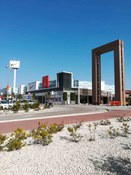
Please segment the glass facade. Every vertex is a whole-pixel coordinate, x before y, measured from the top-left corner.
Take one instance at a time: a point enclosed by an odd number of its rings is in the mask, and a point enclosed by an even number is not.
[[[70,90],[72,87],[72,73],[62,72],[60,73],[58,73],[57,76],[57,87],[61,90]]]

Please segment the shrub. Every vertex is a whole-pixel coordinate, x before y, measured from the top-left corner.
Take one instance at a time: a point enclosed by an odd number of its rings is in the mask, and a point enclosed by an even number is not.
[[[14,131],[11,135],[12,136],[13,136],[17,139],[23,140],[27,138],[28,134],[27,136],[26,131],[22,130],[24,129],[18,128],[15,130]]]
[[[95,141],[95,133],[97,125],[98,124],[95,123],[87,125],[88,127],[89,132],[90,134],[89,141]]]
[[[19,150],[20,149],[27,144],[25,143],[23,143],[21,139],[15,138],[10,138],[7,145],[6,144],[7,148],[7,151]]]
[[[54,123],[55,124],[51,124],[48,129],[49,133],[54,134],[52,133],[56,133],[62,130],[64,127],[63,122],[62,124],[58,124]]]
[[[71,97],[71,101],[76,101],[76,94],[75,93],[71,93],[70,95]]]
[[[3,108],[4,107],[0,106],[0,110],[3,110]]]
[[[121,133],[125,136],[127,136],[127,135],[129,132],[129,125],[127,123],[123,123],[121,127],[121,129],[123,133]]]
[[[63,92],[63,101],[67,101],[67,92]]]
[[[114,138],[120,135],[120,133],[119,128],[113,128],[113,126],[109,127],[109,129],[107,130],[107,134],[108,134],[110,138]]]
[[[23,140],[27,138],[28,135],[27,135],[25,131],[20,128],[18,128],[15,130],[14,131],[11,135],[11,137],[8,141],[7,146],[6,144],[7,150],[8,151],[19,150],[20,149],[27,144],[25,143],[27,142],[23,142]]]
[[[101,125],[110,125],[112,123],[107,119],[103,120],[102,120],[98,123]]]
[[[32,136],[34,140],[34,143],[45,145],[47,145],[51,143],[52,141],[52,134],[50,134],[47,126],[46,125],[46,124],[39,123],[38,126],[38,128],[33,130],[32,131]]]
[[[20,106],[16,104],[17,105],[12,105],[14,106],[10,109],[13,110],[11,111],[18,112],[20,108]]]
[[[75,125],[71,126],[73,127],[68,127],[67,130],[69,131],[70,135],[71,136],[73,141],[76,142],[82,141],[81,140],[83,136],[79,133],[77,133],[77,131],[78,127]]]
[[[123,116],[117,118],[118,123],[119,122],[127,122],[131,120],[131,118],[129,117],[121,117]]]
[[[29,110],[29,104],[25,103],[22,107],[24,111],[25,109],[25,112],[28,112]]]
[[[30,104],[29,108],[30,107],[32,109],[39,110],[40,109],[39,105],[40,107],[40,103],[38,102],[33,103],[35,104]]]
[[[82,126],[82,122],[84,121],[80,121],[80,122],[75,124],[74,126],[77,130],[78,129]]]
[[[47,105],[44,105],[44,109],[46,109],[50,108],[49,105],[45,104]]]
[[[6,136],[1,133],[0,134],[0,151],[2,151],[4,146],[3,145],[4,143],[7,138]]]

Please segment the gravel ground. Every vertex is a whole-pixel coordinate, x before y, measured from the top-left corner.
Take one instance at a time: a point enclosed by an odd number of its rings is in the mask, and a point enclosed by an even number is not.
[[[58,133],[53,136],[53,142],[47,146],[37,145],[24,146],[21,150],[10,152],[4,152],[4,151],[0,153],[0,175],[131,175],[131,119],[128,123],[130,126],[128,137],[119,136],[113,139],[109,138],[106,131],[110,126],[106,126],[98,125],[96,129],[96,135],[95,133],[96,141],[89,141],[90,136],[89,131],[87,125],[90,123],[84,123],[78,131],[83,137],[81,141],[77,143],[73,142],[72,141],[67,130],[68,125],[64,127],[63,131]],[[115,121],[117,120],[112,118],[111,123],[115,128],[120,126],[123,124]]]

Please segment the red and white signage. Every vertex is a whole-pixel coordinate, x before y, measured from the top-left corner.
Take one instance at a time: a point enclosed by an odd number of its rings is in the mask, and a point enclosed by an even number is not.
[[[49,80],[49,76],[47,75],[48,76],[43,76],[42,79],[42,88],[49,88],[50,85]]]

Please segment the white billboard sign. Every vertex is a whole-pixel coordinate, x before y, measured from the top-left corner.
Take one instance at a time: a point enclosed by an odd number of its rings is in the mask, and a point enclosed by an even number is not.
[[[37,81],[29,83],[28,84],[28,91],[31,91],[38,90],[38,89],[40,82],[41,81]]]
[[[20,67],[20,61],[18,61],[10,60],[9,65],[10,68],[15,69],[19,69]]]

